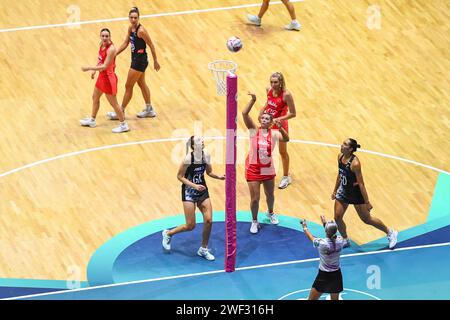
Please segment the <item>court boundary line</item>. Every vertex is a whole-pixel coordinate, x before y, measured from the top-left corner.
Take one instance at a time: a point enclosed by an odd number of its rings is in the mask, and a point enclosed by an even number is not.
[[[138,145],[150,143],[169,142],[185,141],[190,137],[184,137],[182,138],[170,138],[152,139],[139,141],[135,141],[98,147],[90,148],[77,151],[71,152],[48,158],[33,162],[26,165],[9,170],[0,174],[0,179],[11,174],[49,162],[56,160],[91,152],[135,145]],[[358,151],[396,160],[423,167],[444,174],[450,175],[450,172],[425,164],[412,160],[379,152],[363,149],[359,149]],[[316,145],[329,147],[340,148],[340,145],[326,143],[313,141],[299,140],[294,139],[289,142],[303,144]],[[225,140],[225,137],[204,137],[204,140]],[[248,139],[248,137],[239,137],[238,135],[237,139],[240,140]]]
[[[376,296],[363,291],[347,288],[343,288],[343,291],[347,291],[359,293],[365,295],[366,295],[377,300],[381,301],[382,299]],[[283,295],[283,296],[277,299],[277,300],[281,300],[280,301],[289,296],[297,293],[306,292],[312,290],[309,288],[307,289],[303,289],[291,292],[291,293]],[[341,293],[339,293],[339,296],[341,296]]]
[[[62,294],[107,288],[121,286],[138,284],[185,278],[199,276],[223,273],[227,273],[223,269],[221,270],[217,270],[195,273],[171,276],[149,279],[103,285],[69,290],[28,295],[5,298],[0,300],[14,300],[23,299]],[[340,259],[345,258],[361,256],[381,254],[384,253],[391,253],[414,250],[449,246],[450,242],[416,246],[400,248],[392,250],[388,249],[378,251],[357,253],[342,255]],[[274,267],[295,264],[302,264],[308,262],[317,261],[321,258],[309,258],[311,259],[298,260],[266,264],[236,268],[235,271],[240,271],[258,269],[270,267]]]
[[[70,22],[54,24],[40,25],[19,27],[9,28],[0,29],[0,33],[41,29],[46,29],[62,27],[77,27],[83,25],[108,22],[123,21],[128,20],[128,17],[121,17],[119,18],[113,18],[93,20],[82,21],[76,22]],[[253,4],[249,4],[234,6],[224,7],[220,7],[204,9],[199,9],[179,11],[160,13],[141,15],[139,19],[144,19],[161,17],[194,14],[210,12],[224,11],[231,10],[261,6],[261,3],[255,3]],[[276,1],[270,4],[273,5],[278,5],[283,3],[280,1]],[[291,0],[292,3],[300,2],[304,2],[306,0]]]

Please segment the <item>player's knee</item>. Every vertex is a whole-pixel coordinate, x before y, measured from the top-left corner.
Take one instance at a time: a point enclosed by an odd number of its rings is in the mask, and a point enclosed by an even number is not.
[[[128,91],[132,91],[133,89],[133,84],[127,83],[125,85],[125,89]]]
[[[251,206],[258,205],[259,201],[260,201],[260,197],[253,197],[251,200]]]
[[[287,5],[288,4],[290,0],[281,0],[283,4]]]
[[[204,218],[204,224],[209,225],[213,224],[212,223],[212,217],[206,217],[208,218]]]
[[[372,224],[372,220],[370,216],[365,216],[360,219],[366,224],[370,225]]]
[[[189,231],[191,231],[195,229],[196,223],[194,222],[190,223],[187,223],[186,225],[186,229]]]

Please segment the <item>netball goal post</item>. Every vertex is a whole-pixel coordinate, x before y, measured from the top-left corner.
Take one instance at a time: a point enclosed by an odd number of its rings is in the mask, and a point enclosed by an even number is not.
[[[208,67],[211,71],[216,83],[217,94],[221,96],[226,96],[226,166],[225,195],[226,195],[225,206],[225,272],[234,272],[235,268],[237,244],[236,237],[236,140],[237,118],[237,76],[236,74],[237,64],[231,61],[225,60],[219,60],[209,63]]]

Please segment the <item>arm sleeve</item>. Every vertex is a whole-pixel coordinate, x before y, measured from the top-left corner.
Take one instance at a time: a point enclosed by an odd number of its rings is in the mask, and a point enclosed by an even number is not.
[[[319,238],[314,238],[313,241],[313,245],[316,249],[317,248],[319,247],[321,243],[321,239]]]

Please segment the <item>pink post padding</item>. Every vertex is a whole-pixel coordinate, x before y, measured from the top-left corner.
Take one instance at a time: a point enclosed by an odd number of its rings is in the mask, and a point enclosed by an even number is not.
[[[225,211],[226,215],[225,222],[226,235],[225,240],[225,272],[235,272],[236,252],[237,245],[236,244],[236,140],[237,118],[237,75],[230,73],[227,76],[227,122],[226,126],[227,130],[226,139],[226,196]]]

